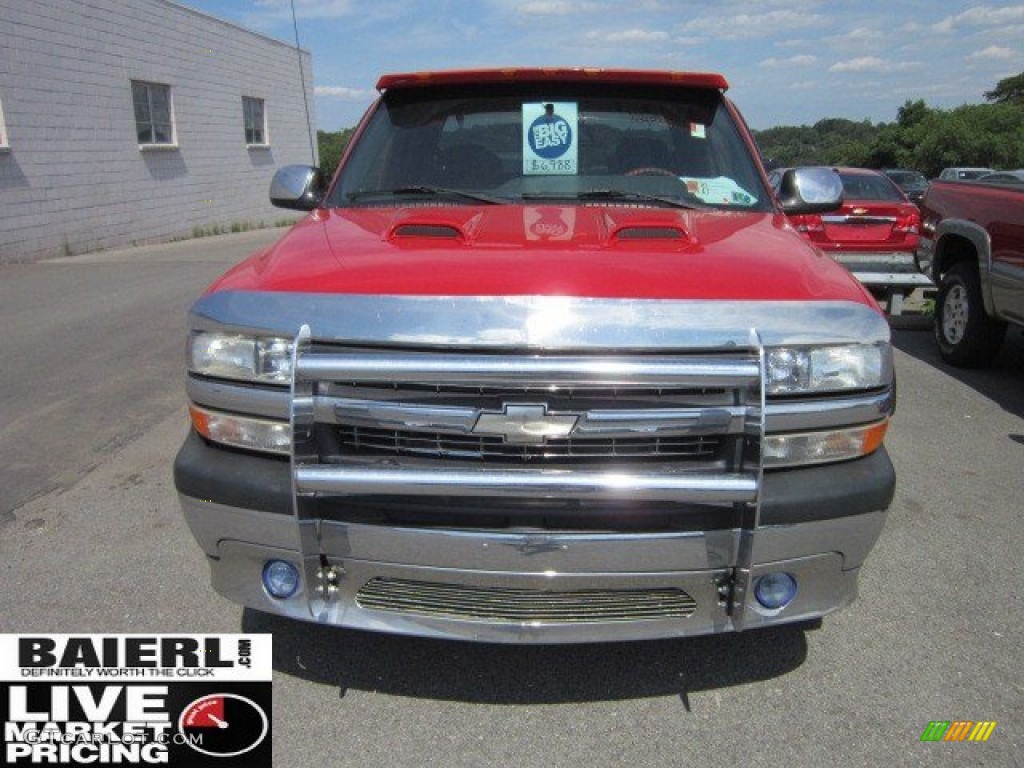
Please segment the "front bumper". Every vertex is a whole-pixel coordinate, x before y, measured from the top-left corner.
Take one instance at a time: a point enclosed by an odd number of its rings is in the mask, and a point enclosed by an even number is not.
[[[880,534],[894,485],[894,472],[884,449],[855,462],[765,474],[760,526],[753,532],[750,585],[764,572],[783,571],[797,578],[798,596],[784,610],[766,611],[751,595],[736,595],[735,569],[744,531],[736,528],[644,532],[420,528],[316,519],[322,554],[313,562],[303,562],[299,529],[292,514],[288,463],[213,448],[192,434],[176,458],[175,478],[186,520],[209,559],[214,589],[233,601],[266,612],[339,626],[444,638],[519,643],[589,642],[685,636],[746,629],[819,617],[850,603],[856,596],[859,567]],[[267,559],[291,560],[305,577],[298,593],[287,600],[272,599],[262,587],[261,572]],[[623,614],[588,614],[588,605],[623,598]],[[307,584],[311,573],[320,573],[335,586],[331,600],[321,599],[323,584]],[[672,610],[671,601],[683,593],[690,600],[685,611]],[[663,606],[657,598],[669,593]]]
[[[859,460],[808,468],[765,471],[765,436],[879,425],[892,411],[891,383],[848,395],[768,398],[766,353],[773,346],[888,344],[889,326],[872,307],[844,302],[611,301],[554,297],[366,297],[227,292],[206,297],[193,308],[193,330],[292,335],[291,387],[272,390],[190,376],[190,400],[209,409],[289,420],[292,450],[288,461],[211,447],[193,434],[178,455],[174,477],[190,527],[210,559],[214,587],[229,598],[258,609],[326,624],[459,639],[538,643],[641,639],[731,631],[822,616],[855,598],[858,568],[878,536],[895,486],[893,469],[883,449]],[[260,579],[267,559],[289,560],[299,574],[299,592],[286,599],[271,599]],[[766,610],[754,599],[762,574],[780,571],[796,578],[798,592],[779,595],[795,598],[782,609]]]

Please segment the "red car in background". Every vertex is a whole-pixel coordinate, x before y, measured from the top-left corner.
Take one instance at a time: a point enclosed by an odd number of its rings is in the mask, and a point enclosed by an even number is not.
[[[809,240],[852,272],[878,299],[886,301],[890,314],[899,314],[906,294],[918,287],[933,287],[932,282],[919,268],[915,254],[919,246],[920,210],[894,182],[882,172],[859,168],[840,167],[835,169],[843,182],[844,200],[841,209],[827,214],[797,215],[789,217],[792,225]],[[777,192],[785,169],[775,169],[768,177]]]

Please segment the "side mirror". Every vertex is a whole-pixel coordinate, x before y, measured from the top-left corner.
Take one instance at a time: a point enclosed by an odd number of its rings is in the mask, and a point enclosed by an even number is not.
[[[842,182],[837,172],[830,168],[820,167],[805,167],[788,170],[784,173],[779,186],[778,195],[779,201],[785,213],[790,215],[822,213],[838,209],[842,205],[843,195]]]
[[[290,165],[282,167],[276,171],[270,186],[270,203],[278,207],[306,211],[314,210],[322,201],[326,190],[325,178],[321,170],[315,167],[300,165]]]

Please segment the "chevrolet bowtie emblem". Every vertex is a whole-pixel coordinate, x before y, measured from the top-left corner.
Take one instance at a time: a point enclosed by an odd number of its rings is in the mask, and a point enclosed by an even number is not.
[[[505,405],[501,412],[481,412],[472,430],[473,434],[498,435],[503,437],[505,443],[541,445],[549,438],[563,438],[568,436],[574,429],[579,418],[579,414],[548,414],[546,405],[521,404],[517,405]]]

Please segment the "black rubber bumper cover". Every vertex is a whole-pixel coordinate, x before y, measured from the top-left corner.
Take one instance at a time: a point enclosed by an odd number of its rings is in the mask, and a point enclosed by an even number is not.
[[[761,525],[793,524],[838,518],[885,510],[891,502],[895,486],[895,472],[884,446],[867,457],[853,461],[796,469],[765,472],[761,508]],[[187,496],[228,506],[284,514],[292,514],[290,466],[288,460],[263,457],[210,446],[192,431],[178,454],[173,468],[176,490]]]
[[[265,457],[211,446],[194,431],[190,432],[174,461],[174,479],[177,490],[187,496],[232,507],[284,514],[293,514],[290,461],[286,458]]]

